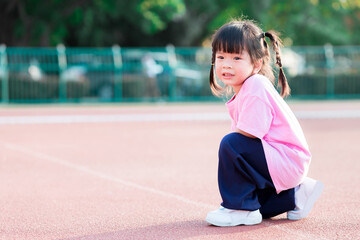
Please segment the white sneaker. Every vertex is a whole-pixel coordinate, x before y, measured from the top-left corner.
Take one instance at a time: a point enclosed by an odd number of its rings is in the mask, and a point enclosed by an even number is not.
[[[287,212],[287,218],[290,220],[299,220],[306,217],[310,212],[314,204],[319,197],[322,191],[323,191],[324,185],[322,182],[306,177],[303,183],[300,184],[298,189],[296,190],[295,191],[295,205],[296,205],[295,209]]]
[[[217,226],[224,227],[242,225],[253,225],[261,223],[262,219],[262,215],[261,215],[259,210],[252,211],[240,210],[234,210],[225,208],[221,206],[220,208],[214,211],[212,211],[207,214],[206,221],[211,224]]]

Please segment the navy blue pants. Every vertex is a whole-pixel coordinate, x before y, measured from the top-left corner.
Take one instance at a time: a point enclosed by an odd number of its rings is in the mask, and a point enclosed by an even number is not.
[[[223,201],[221,205],[226,208],[232,209],[253,211],[259,209],[264,218],[269,218],[294,209],[295,207],[294,189],[283,191],[277,194],[269,173],[261,140],[247,137],[239,133],[230,133],[223,138],[220,145],[219,152],[218,183],[221,196]]]

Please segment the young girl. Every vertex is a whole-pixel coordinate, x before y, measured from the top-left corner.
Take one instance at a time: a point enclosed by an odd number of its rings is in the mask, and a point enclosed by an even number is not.
[[[222,27],[214,34],[212,45],[212,64],[210,74],[210,85],[215,95],[220,95],[230,88],[235,95],[225,104],[232,119],[232,132],[222,139],[219,150],[218,184],[221,196],[223,201],[219,209],[208,213],[206,220],[211,224],[218,226],[230,226],[259,224],[263,218],[269,218],[287,212],[287,218],[291,220],[298,220],[307,216],[315,202],[322,192],[323,186],[321,182],[306,177],[311,158],[308,146],[302,130],[296,118],[282,97],[289,96],[290,89],[283,71],[280,56],[280,40],[274,31],[264,32],[252,21],[248,20],[230,21]],[[270,54],[267,38],[269,39],[276,56],[276,64],[280,67],[278,83],[281,87],[281,97],[274,87],[274,75],[271,67]],[[222,87],[216,82],[215,75],[226,86]]]

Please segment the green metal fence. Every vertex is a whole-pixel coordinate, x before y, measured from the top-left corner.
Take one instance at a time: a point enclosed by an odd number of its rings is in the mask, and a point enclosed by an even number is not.
[[[119,102],[142,101],[178,101],[217,100],[210,92],[208,81],[211,52],[210,48],[176,48],[171,46],[164,48],[121,48],[117,46],[110,48],[66,48],[62,45],[55,48],[14,48],[1,45],[0,50],[0,99],[2,103],[73,102]],[[295,47],[283,49],[283,63],[292,91],[292,98],[360,98],[360,47],[351,46],[345,47],[334,47],[330,46],[320,47]]]

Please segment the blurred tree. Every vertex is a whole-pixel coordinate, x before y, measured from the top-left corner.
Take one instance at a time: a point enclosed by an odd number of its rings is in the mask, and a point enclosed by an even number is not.
[[[206,37],[214,31],[214,29],[209,28],[209,24],[228,6],[234,4],[235,0],[185,0],[186,8],[186,13],[181,17],[169,23],[168,28],[154,35],[153,37],[156,43],[163,45],[170,43],[177,46],[199,46],[203,42]]]
[[[204,40],[208,39],[216,29],[233,17],[246,16],[257,21],[264,30],[274,29],[282,33],[286,45],[321,45],[327,43],[336,45],[351,44],[356,45],[360,43],[360,0],[306,0],[302,1],[290,0],[286,1],[278,0],[259,0],[255,1],[247,0],[240,1],[236,0],[110,0],[50,0],[46,1],[38,0],[0,0],[0,43],[5,43],[10,46],[54,46],[59,43],[63,43],[68,46],[90,46],[101,47],[116,44],[123,46],[164,46],[169,43],[179,46],[198,46],[203,44]]]
[[[185,14],[185,5],[183,0],[81,0],[74,1],[72,0],[51,0],[47,1],[37,0],[2,0],[0,3],[0,28],[2,32],[0,41],[9,45],[34,46],[52,46],[62,43],[73,46],[107,46],[117,43],[124,45],[139,45],[144,40],[144,36],[150,36],[166,28],[169,22],[174,20]]]
[[[322,45],[328,43],[335,45],[339,45],[352,44],[356,45],[360,44],[360,0],[306,0],[302,1],[292,0],[285,1],[279,0],[262,0],[252,1],[234,1],[220,12],[216,18],[210,23],[209,27],[213,28],[217,28],[229,20],[229,15],[236,16],[246,15],[248,18],[256,20],[260,25],[264,31],[272,29],[280,32],[285,40],[285,45]]]
[[[1,40],[9,45],[39,46],[47,46],[61,41],[68,33],[67,22],[73,22],[77,10],[80,9],[88,4],[89,0],[72,1],[68,0],[61,1],[57,0],[46,1],[36,0],[19,0],[15,1],[7,0],[0,1],[0,14],[1,18],[0,27],[2,29],[6,29],[6,32],[2,31]]]
[[[289,0],[287,1],[273,1],[266,10],[266,14],[261,15],[258,19],[263,23],[265,29],[273,28],[281,31],[288,40],[287,44],[304,45],[322,45],[328,43],[336,45],[355,44],[359,44],[360,28],[355,29],[355,25],[359,26],[360,18],[360,0],[309,0],[303,1]],[[357,31],[357,38],[354,34],[354,30]]]

